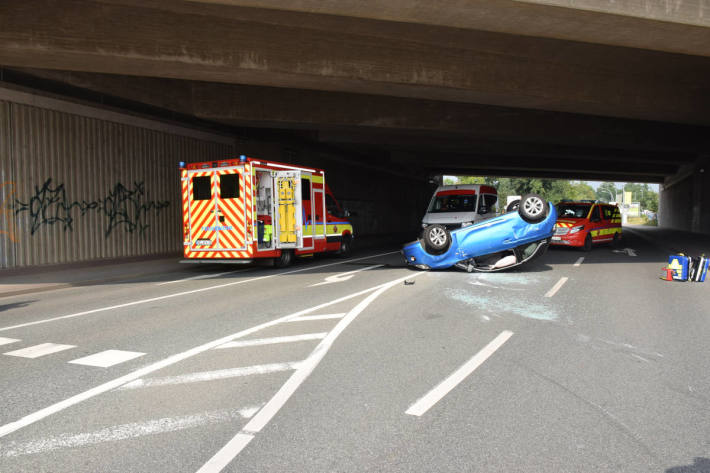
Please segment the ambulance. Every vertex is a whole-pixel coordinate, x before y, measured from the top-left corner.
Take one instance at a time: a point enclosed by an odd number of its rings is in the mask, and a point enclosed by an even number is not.
[[[242,156],[236,159],[180,164],[183,206],[183,241],[185,262],[203,262],[248,263],[258,259],[270,258],[278,268],[291,264],[295,256],[310,256],[316,253],[331,252],[347,255],[354,235],[348,212],[343,210],[333,196],[325,180],[325,172],[320,169],[296,166]]]

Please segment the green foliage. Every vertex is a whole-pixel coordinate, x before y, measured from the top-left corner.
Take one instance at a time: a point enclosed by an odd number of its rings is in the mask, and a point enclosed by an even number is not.
[[[516,178],[485,177],[477,176],[459,176],[453,179],[447,178],[444,183],[448,185],[453,184],[484,184],[496,187],[498,191],[500,207],[504,206],[508,196],[513,195],[521,196],[528,193],[537,193],[547,200],[556,203],[563,199],[580,200],[599,200],[604,202],[621,201],[623,191],[632,192],[632,201],[641,203],[641,208],[657,212],[658,208],[658,195],[646,184],[627,183],[623,188],[617,188],[613,182],[604,182],[595,191],[590,185],[583,181],[570,181],[554,179]]]

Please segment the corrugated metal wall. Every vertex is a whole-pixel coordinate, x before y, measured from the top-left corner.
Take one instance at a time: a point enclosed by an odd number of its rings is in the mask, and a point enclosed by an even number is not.
[[[232,155],[235,147],[226,140],[211,141],[165,131],[165,126],[153,129],[12,102],[0,102],[0,170],[2,187],[0,191],[0,268],[7,268],[181,252],[181,203],[178,162],[210,160]]]

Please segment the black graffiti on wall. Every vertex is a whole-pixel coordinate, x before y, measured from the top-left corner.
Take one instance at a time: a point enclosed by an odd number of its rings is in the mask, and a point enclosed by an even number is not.
[[[129,189],[119,182],[102,198],[92,201],[69,201],[64,183],[53,186],[51,178],[46,180],[41,187],[35,186],[34,194],[28,202],[15,201],[15,212],[18,216],[25,212],[29,213],[31,234],[35,234],[42,226],[58,224],[62,225],[65,231],[73,231],[73,225],[76,216],[84,216],[91,211],[106,216],[107,224],[104,237],[109,237],[114,229],[121,227],[129,233],[137,232],[142,235],[148,228],[147,218],[149,213],[153,212],[157,215],[163,209],[170,206],[170,201],[162,201],[146,200],[144,182],[134,182],[133,187]]]

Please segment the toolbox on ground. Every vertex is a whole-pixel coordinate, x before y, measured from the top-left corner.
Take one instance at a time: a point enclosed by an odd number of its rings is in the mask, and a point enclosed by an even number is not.
[[[673,280],[680,281],[687,281],[688,279],[689,258],[682,253],[676,255],[670,255],[668,262],[668,268],[673,270]]]

